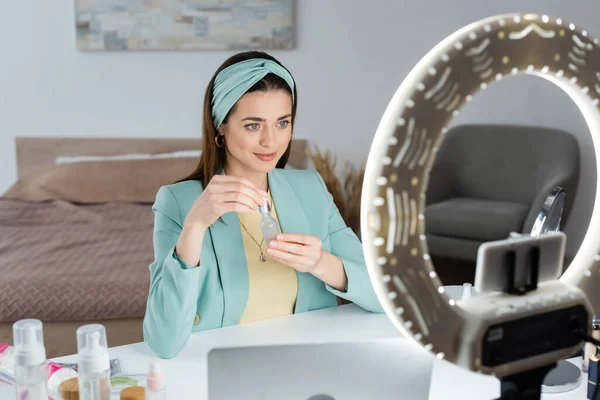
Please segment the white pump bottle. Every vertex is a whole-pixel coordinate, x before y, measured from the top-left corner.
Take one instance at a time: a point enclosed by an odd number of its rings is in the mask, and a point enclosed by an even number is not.
[[[13,326],[14,356],[14,365],[15,383],[17,399],[40,400],[48,400],[47,384],[46,361],[46,354],[44,344],[42,322],[36,319],[25,319],[16,322]]]
[[[104,326],[99,324],[91,324],[80,327],[77,331],[78,353],[78,366],[79,398],[82,400],[109,400],[111,392],[110,373],[110,362],[107,348],[106,333]]]

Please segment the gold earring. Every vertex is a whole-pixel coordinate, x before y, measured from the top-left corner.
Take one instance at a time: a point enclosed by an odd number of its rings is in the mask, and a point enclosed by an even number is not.
[[[225,139],[223,135],[219,135],[215,136],[215,143],[218,148],[222,148],[224,145]],[[220,142],[219,138],[223,138],[222,139]]]

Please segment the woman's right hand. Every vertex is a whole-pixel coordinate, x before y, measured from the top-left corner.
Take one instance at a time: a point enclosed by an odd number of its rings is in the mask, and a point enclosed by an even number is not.
[[[211,180],[202,193],[194,202],[185,220],[184,225],[190,225],[205,230],[224,214],[230,212],[247,213],[257,209],[263,203],[263,199],[267,194],[246,178],[223,175],[215,175]]]

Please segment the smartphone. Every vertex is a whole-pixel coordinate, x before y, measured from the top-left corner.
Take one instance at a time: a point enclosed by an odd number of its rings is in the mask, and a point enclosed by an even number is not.
[[[535,236],[525,235],[481,244],[478,250],[475,280],[475,289],[479,292],[503,291],[511,293],[511,284],[515,294],[528,291],[536,288],[538,283],[557,279],[562,275],[566,236],[563,232],[553,232]]]

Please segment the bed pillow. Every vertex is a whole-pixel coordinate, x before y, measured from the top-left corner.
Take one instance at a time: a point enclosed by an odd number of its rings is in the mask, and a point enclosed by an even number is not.
[[[101,203],[113,201],[153,203],[158,189],[164,185],[171,184],[184,178],[191,174],[197,166],[198,158],[194,157],[166,158],[96,161],[89,161],[58,164],[44,170],[28,174],[17,181],[2,197],[12,199],[31,201],[64,200],[77,203]]]

